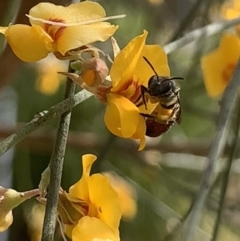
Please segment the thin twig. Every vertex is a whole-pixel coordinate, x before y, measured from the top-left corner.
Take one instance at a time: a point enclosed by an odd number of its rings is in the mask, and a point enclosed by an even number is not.
[[[224,173],[222,182],[220,198],[219,208],[215,225],[213,235],[212,241],[216,241],[217,240],[218,232],[220,227],[221,219],[223,211],[225,197],[228,184],[229,177],[234,157],[236,147],[238,138],[238,135],[240,127],[239,124],[240,126],[240,98],[238,98],[238,102],[237,104],[238,108],[235,109],[237,109],[236,112],[233,113],[233,117],[232,132],[231,130],[232,137],[231,135],[232,140],[231,144],[232,144],[229,148],[229,155],[228,157],[226,169]]]
[[[228,132],[231,125],[233,125],[233,118],[232,118],[234,111],[238,108],[237,104],[238,104],[240,80],[240,60],[233,75],[233,77],[226,89],[223,95],[221,102],[221,106],[215,134],[213,138],[208,157],[208,161],[207,166],[203,174],[202,180],[200,186],[198,194],[197,192],[196,200],[193,205],[184,226],[182,240],[187,241],[192,241],[201,218],[202,214],[202,210],[206,199],[212,184],[212,182],[215,178],[215,171],[217,162],[219,158],[222,154],[226,144],[228,142],[229,146],[233,144],[233,139],[229,138]]]
[[[238,18],[231,20],[227,21],[223,21],[218,23],[214,23],[202,28],[199,28],[187,34],[183,37],[179,39],[164,46],[164,49],[167,54],[177,50],[178,49],[183,47],[191,42],[195,41],[204,36],[205,37],[211,36],[221,32],[226,29],[240,23],[240,18]]]
[[[31,121],[21,128],[16,132],[0,142],[0,155],[4,154],[7,151],[25,138],[30,134],[38,129],[38,128],[47,124],[53,119],[57,117],[70,109],[84,101],[92,96],[93,95],[89,92],[88,92],[84,90],[79,92],[74,96],[63,101],[57,104],[49,109],[36,114],[34,118]]]
[[[61,115],[58,129],[57,134],[56,141],[52,156],[50,163],[50,180],[47,198],[46,208],[44,220],[42,236],[42,241],[54,241],[54,235],[56,224],[57,214],[58,192],[59,192],[62,175],[63,164],[64,160],[65,152],[67,141],[70,122],[71,116],[71,109]],[[69,79],[67,81],[65,94],[64,99],[75,96],[74,95],[76,84]]]

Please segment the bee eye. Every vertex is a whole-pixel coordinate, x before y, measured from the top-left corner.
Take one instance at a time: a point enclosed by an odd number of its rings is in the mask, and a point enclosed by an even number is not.
[[[156,75],[153,75],[149,80],[148,82],[148,86],[150,89],[153,88],[158,85],[158,83],[162,81],[160,78],[162,78]]]
[[[162,81],[159,85],[158,91],[159,89],[159,95],[168,93],[169,92],[172,90],[172,82],[168,80],[164,80],[166,81]]]

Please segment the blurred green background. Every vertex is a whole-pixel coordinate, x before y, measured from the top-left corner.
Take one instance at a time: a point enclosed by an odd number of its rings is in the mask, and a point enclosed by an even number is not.
[[[205,165],[210,143],[214,133],[216,120],[219,110],[219,102],[208,97],[205,89],[200,64],[200,57],[218,44],[221,35],[216,35],[212,37],[200,39],[172,53],[168,57],[172,76],[183,76],[185,80],[177,82],[181,88],[182,123],[171,128],[169,132],[158,138],[147,138],[147,145],[144,151],[138,153],[136,143],[115,137],[109,133],[103,120],[105,106],[93,97],[73,109],[70,131],[65,159],[62,186],[66,190],[81,176],[81,155],[87,153],[97,154],[98,158],[93,168],[93,172],[114,171],[128,182],[136,190],[137,211],[136,215],[131,221],[122,221],[120,228],[121,240],[125,241],[136,240],[141,241],[145,240],[152,241],[177,240],[178,236],[173,233],[173,228],[187,213],[191,204],[194,200]],[[146,43],[164,45],[184,35],[190,31],[207,25],[212,22],[221,20],[220,9],[224,1],[218,0],[116,0],[112,1],[100,0],[99,3],[106,9],[107,15],[126,14],[127,18],[111,21],[121,26],[115,35],[120,47],[124,47],[133,37],[142,33],[144,28],[150,32]],[[46,63],[27,64],[22,62],[15,57],[7,45],[0,57],[0,67],[2,92],[14,91],[15,110],[6,105],[2,108],[1,115],[10,110],[17,113],[16,120],[16,125],[6,122],[0,125],[0,138],[4,138],[12,133],[23,124],[30,121],[35,113],[47,109],[61,101],[63,97],[65,80],[52,82],[51,78],[44,82],[41,78],[44,68],[55,65],[50,58]],[[8,170],[12,175],[12,184],[7,185],[19,191],[37,188],[42,172],[47,166],[51,157],[58,120],[54,119],[49,125],[39,129],[15,147],[12,168]],[[240,201],[239,160],[235,159],[230,177],[218,240],[240,240]],[[217,214],[224,163],[224,156],[219,162],[218,174],[206,203],[204,216],[196,240],[210,240]],[[8,240],[38,240],[32,233],[41,228],[41,216],[34,221],[37,227],[31,230],[29,214],[35,201],[28,201],[14,210],[14,222],[10,229]],[[0,1],[0,26],[6,26],[11,22],[26,23],[27,19],[23,13],[28,13],[29,9],[39,1],[32,1],[30,5],[28,0],[16,1]],[[112,55],[110,41],[95,45]],[[55,0],[55,4],[67,5],[71,1]],[[1,173],[0,180],[4,180],[8,172]],[[0,36],[1,46],[4,46],[4,37]],[[56,65],[56,71],[62,70],[62,66]],[[56,236],[61,240],[58,231]],[[3,236],[0,240],[5,241]]]

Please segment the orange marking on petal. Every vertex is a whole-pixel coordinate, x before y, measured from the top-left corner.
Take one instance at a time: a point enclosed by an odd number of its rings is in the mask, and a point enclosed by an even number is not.
[[[67,27],[65,26],[56,26],[46,23],[44,26],[46,32],[51,36],[54,41],[56,41],[61,36],[63,32]],[[65,21],[61,19],[50,19],[52,18],[48,19],[49,21],[61,23],[65,23]]]
[[[96,96],[101,102],[106,103],[107,103],[107,99],[106,95],[110,92],[111,87],[108,87],[100,85],[101,86],[96,87],[97,93],[96,91]]]
[[[132,102],[134,103],[139,99],[140,93],[140,88],[139,81],[137,80],[131,79],[127,81],[115,92],[113,93],[117,93],[122,95],[128,99]]]
[[[236,66],[236,64],[231,63],[227,65],[226,68],[223,69],[222,74],[223,80],[227,83],[229,82],[232,76],[234,70]]]

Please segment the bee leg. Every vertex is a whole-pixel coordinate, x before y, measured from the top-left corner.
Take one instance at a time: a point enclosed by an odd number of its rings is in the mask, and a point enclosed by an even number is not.
[[[149,92],[147,88],[145,86],[141,85],[141,94],[143,103],[145,106],[146,111],[147,109],[147,107],[145,95],[146,91],[148,93]]]

